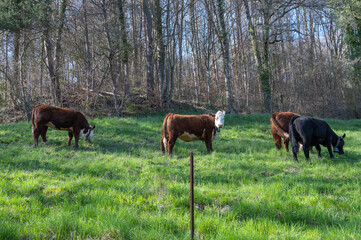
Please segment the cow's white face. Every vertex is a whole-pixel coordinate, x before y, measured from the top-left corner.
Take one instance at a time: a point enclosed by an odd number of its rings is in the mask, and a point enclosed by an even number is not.
[[[219,130],[219,129],[223,127],[224,123],[225,111],[218,111],[215,116],[215,126],[217,129],[218,132]]]
[[[93,139],[93,130],[95,127],[96,126],[91,127],[93,126],[88,126],[91,128],[85,133],[84,134],[85,129],[82,129],[80,132],[81,136],[84,136],[86,141],[87,141],[91,142]]]

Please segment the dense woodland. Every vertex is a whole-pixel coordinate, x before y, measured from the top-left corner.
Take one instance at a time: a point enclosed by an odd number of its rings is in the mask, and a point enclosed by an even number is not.
[[[232,113],[290,111],[316,116],[346,118],[361,117],[361,98],[360,94],[361,68],[361,3],[357,0],[338,1],[333,0],[124,0],[0,0],[0,92],[1,122],[15,121],[20,119],[29,120],[33,106],[40,103],[75,108],[93,116],[104,114],[118,116],[162,110],[166,111],[182,104],[212,109],[223,108]]]

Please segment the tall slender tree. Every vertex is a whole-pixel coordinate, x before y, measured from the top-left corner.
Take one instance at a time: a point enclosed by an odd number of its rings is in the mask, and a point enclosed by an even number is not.
[[[223,59],[223,67],[225,75],[225,81],[227,90],[226,92],[227,94],[228,108],[231,114],[235,113],[233,105],[233,98],[231,82],[230,64],[229,47],[229,41],[228,30],[226,25],[225,14],[225,4],[224,0],[217,0],[217,8],[219,20],[220,29],[220,33],[218,36],[221,46],[222,53]]]
[[[153,27],[152,23],[153,21],[151,12],[149,7],[149,3],[148,0],[143,0],[143,11],[145,16],[146,26],[147,45],[146,49],[147,69],[147,98],[150,104],[151,102],[155,100],[154,97],[154,72],[153,51],[153,35],[152,31]]]

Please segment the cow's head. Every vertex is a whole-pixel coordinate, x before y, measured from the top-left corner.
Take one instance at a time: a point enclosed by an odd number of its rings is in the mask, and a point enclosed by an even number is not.
[[[88,130],[87,128],[81,130],[80,134],[85,137],[85,140],[91,142],[93,138],[93,131],[95,127],[95,124],[93,127],[89,125],[89,126]]]
[[[340,154],[344,154],[343,148],[344,144],[344,140],[342,139],[344,139],[346,135],[344,134],[342,137],[338,136],[338,139],[336,145],[334,146],[334,150],[332,151],[337,152]]]
[[[214,117],[215,119],[215,127],[218,132],[220,131],[220,128],[222,128],[224,124],[225,111],[219,111],[215,114],[209,114],[209,115]]]

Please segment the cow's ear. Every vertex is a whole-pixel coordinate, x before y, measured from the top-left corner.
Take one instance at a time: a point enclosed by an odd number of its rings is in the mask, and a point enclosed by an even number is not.
[[[223,110],[222,109],[222,114],[225,115],[227,113]]]
[[[214,117],[215,117],[215,114],[209,113],[208,114],[209,116]]]
[[[91,129],[92,131],[95,127],[95,124]]]
[[[340,138],[344,139],[346,136],[346,134],[345,134]]]

